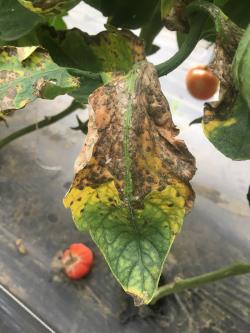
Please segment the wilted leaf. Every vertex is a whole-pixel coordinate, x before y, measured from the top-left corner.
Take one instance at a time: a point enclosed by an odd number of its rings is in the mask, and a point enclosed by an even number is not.
[[[70,67],[93,72],[112,72],[116,71],[127,72],[131,69],[134,63],[145,58],[143,46],[143,42],[131,32],[127,30],[118,30],[107,26],[108,30],[95,35],[89,35],[77,29],[67,30],[58,32],[53,29],[49,29],[44,26],[39,32],[39,36],[40,42],[49,52],[54,61],[61,66]]]
[[[189,26],[188,23],[185,11],[185,7],[194,0],[161,0],[161,16],[165,26],[170,30],[183,32],[187,31]]]
[[[28,103],[34,100],[38,97],[51,99],[57,96],[57,95],[66,93],[79,86],[77,79],[70,75],[65,68],[61,68],[53,62],[47,52],[43,49],[39,48],[30,53],[31,49],[11,47],[0,47],[0,111],[16,109],[19,109],[23,107]],[[20,54],[22,54],[21,60],[19,58]],[[27,57],[28,52],[30,55]]]
[[[62,15],[64,14],[70,9],[80,2],[80,0],[17,0],[20,4],[32,12],[42,15],[52,15],[50,16]]]
[[[0,0],[0,40],[10,41],[15,40],[25,35],[31,31],[35,26],[43,21],[43,19],[37,15],[32,13],[19,4],[16,0]]]
[[[176,139],[178,131],[172,121],[168,103],[161,91],[157,73],[153,65],[144,61],[138,63],[125,77],[121,76],[94,91],[89,97],[90,111],[87,136],[82,150],[75,164],[76,175],[71,188],[63,201],[65,206],[71,208],[74,221],[80,230],[88,229],[93,239],[105,257],[113,273],[124,289],[134,297],[136,304],[149,303],[157,287],[163,264],[176,235],[180,230],[185,213],[191,209],[193,203],[194,195],[189,183],[195,171],[194,160],[183,142]]]
[[[30,57],[30,55],[39,47],[37,46],[30,46],[28,47],[18,47],[17,49],[17,53],[18,61],[21,62],[25,60]]]

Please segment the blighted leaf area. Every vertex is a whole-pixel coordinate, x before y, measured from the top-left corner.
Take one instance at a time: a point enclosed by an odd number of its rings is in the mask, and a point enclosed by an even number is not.
[[[195,171],[195,162],[193,157],[188,151],[184,143],[176,138],[178,131],[173,122],[167,100],[162,93],[155,68],[145,60],[135,64],[131,71],[125,76],[117,76],[108,83],[94,91],[89,98],[89,114],[88,132],[83,148],[75,164],[75,177],[72,185],[64,200],[65,207],[70,207],[77,227],[81,230],[88,230],[107,261],[111,270],[126,292],[132,295],[138,305],[150,302],[157,287],[163,264],[175,237],[181,227],[185,213],[191,209],[195,197],[189,182]]]
[[[53,62],[46,50],[36,47],[25,47],[21,48],[17,47],[7,46],[5,47],[0,47],[0,111],[4,114],[10,113],[9,110],[14,110],[22,108],[30,102],[39,97],[52,99],[58,95],[63,94],[74,89],[78,86],[78,80],[69,74],[65,69],[58,66]]]
[[[192,2],[194,0],[161,0],[161,14],[162,20],[167,29],[173,31],[185,32],[185,33],[189,31],[189,26],[185,11],[186,6]]]
[[[56,63],[61,66],[66,66],[93,72],[118,72],[125,73],[129,71],[135,62],[143,60],[145,57],[144,49],[142,40],[134,35],[131,31],[124,29],[119,30],[111,26],[107,26],[107,30],[101,32],[96,35],[90,35],[76,28],[68,30],[57,31],[50,27],[42,26],[38,32],[39,40],[42,45],[48,50],[51,56]]]
[[[80,2],[80,0],[18,0],[19,3],[32,12],[43,15],[51,15],[55,16],[64,14],[70,9]]]
[[[217,76],[220,81],[219,100],[214,102],[209,102],[204,105],[204,114],[202,123],[205,135],[216,148],[226,156],[234,160],[245,160],[250,158],[250,129],[249,124],[250,114],[250,110],[244,97],[241,90],[238,89],[232,70],[232,65],[238,45],[242,36],[243,31],[232,22],[223,14],[217,8],[216,22],[215,20],[217,35],[213,61],[209,65],[210,70]],[[213,11],[209,8],[211,16],[216,14]]]

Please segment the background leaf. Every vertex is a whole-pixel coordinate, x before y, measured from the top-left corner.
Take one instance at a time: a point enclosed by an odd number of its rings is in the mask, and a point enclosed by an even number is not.
[[[249,25],[244,34],[238,46],[233,62],[233,73],[234,81],[236,86],[247,103],[248,105],[249,110],[250,108],[250,25]]]
[[[87,71],[96,72],[113,72],[117,71],[126,72],[130,70],[135,62],[138,61],[143,60],[145,56],[142,41],[128,30],[123,30],[119,31],[109,26],[107,31],[104,31],[96,35],[91,36],[77,29],[63,31],[57,32],[53,29],[49,29],[45,27],[38,32],[40,42],[50,53],[51,56],[55,62],[62,66],[75,68]]]
[[[227,105],[223,104],[216,108],[209,106],[209,103],[205,108],[203,123],[204,131],[206,135],[216,148],[226,156],[234,160],[243,160],[250,159],[250,110],[247,104],[241,96],[238,96],[232,103],[232,105]],[[224,108],[228,107],[228,113],[225,117]]]
[[[42,15],[47,15],[56,16],[65,14],[69,9],[73,8],[76,4],[80,2],[80,0],[17,0],[20,4],[32,12]]]
[[[15,40],[25,35],[31,31],[35,26],[43,21],[43,19],[37,15],[32,13],[19,4],[17,0],[0,0],[0,40],[9,41]]]
[[[145,0],[141,1],[127,0],[85,0],[85,2],[99,10],[104,14],[102,15],[109,17],[109,23],[117,27],[121,27],[125,28],[134,29],[139,28],[148,23],[151,17],[158,2],[158,0]]]
[[[77,79],[70,75],[65,68],[60,67],[54,63],[48,54],[44,49],[38,48],[22,61],[20,59],[17,52],[27,55],[25,48],[7,47],[0,47],[0,111],[16,109],[19,109],[23,107],[28,103],[34,100],[38,97],[51,99],[57,96],[57,95],[66,93],[73,89],[78,87],[78,83]],[[28,53],[30,52],[30,48],[28,48]]]

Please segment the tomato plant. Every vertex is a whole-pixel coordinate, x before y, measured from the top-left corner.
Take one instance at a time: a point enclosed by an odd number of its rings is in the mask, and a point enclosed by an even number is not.
[[[207,66],[198,66],[191,68],[187,73],[186,78],[186,82],[187,88],[190,94],[194,97],[198,99],[205,100],[211,98],[215,93],[217,91],[219,82],[217,78],[210,70],[205,67]]]
[[[161,90],[159,78],[175,70],[191,53],[200,39],[204,38],[215,44],[213,58],[206,68],[191,69],[187,77],[187,87],[193,96],[200,99],[206,99],[213,96],[220,81],[219,101],[204,104],[202,120],[203,131],[208,140],[224,155],[234,160],[250,160],[250,81],[249,77],[250,59],[249,47],[250,37],[248,1],[242,1],[241,8],[234,0],[160,0],[135,1],[85,0],[107,17],[106,29],[94,36],[77,29],[67,29],[62,17],[69,9],[78,4],[78,0],[53,0],[49,1],[31,0],[0,0],[0,120],[8,124],[8,116],[39,98],[52,99],[67,92],[73,99],[72,104],[60,113],[30,125],[1,139],[0,148],[21,136],[53,123],[79,108],[84,109],[87,103],[90,107],[88,125],[84,124],[78,119],[79,126],[75,128],[87,133],[83,147],[75,163],[75,172],[72,184],[63,201],[66,208],[70,208],[75,225],[81,231],[88,232],[107,262],[114,276],[125,292],[132,296],[137,305],[152,303],[163,296],[183,289],[230,276],[250,272],[249,264],[239,264],[190,280],[184,280],[158,288],[158,284],[162,269],[176,236],[180,232],[185,216],[192,210],[195,195],[190,182],[196,170],[195,160],[185,144],[177,138],[179,132],[172,119],[170,107]],[[93,258],[91,252],[78,243],[65,251],[63,258],[66,274],[76,279],[87,273],[91,266]],[[153,41],[163,27],[177,32],[179,51],[161,64],[152,64],[147,61],[147,55],[158,50]],[[139,38],[130,29],[136,28],[141,30]]]

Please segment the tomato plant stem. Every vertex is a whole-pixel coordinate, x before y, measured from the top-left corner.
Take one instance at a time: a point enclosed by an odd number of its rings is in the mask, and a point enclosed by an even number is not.
[[[177,293],[189,288],[194,288],[202,285],[220,280],[228,277],[233,276],[250,273],[250,264],[241,263],[238,263],[222,268],[218,270],[207,273],[189,278],[184,279],[178,278],[173,282],[159,287],[154,296],[150,304],[155,304],[158,300],[170,294]]]
[[[23,128],[19,130],[0,140],[0,149],[2,148],[6,145],[20,137],[32,132],[36,130],[50,125],[56,122],[62,118],[68,115],[74,111],[78,108],[81,108],[82,106],[81,104],[75,101],[73,101],[70,106],[61,112],[55,115],[50,117],[46,117],[42,120],[40,121]]]
[[[202,13],[202,14],[198,13],[200,14],[195,14],[194,19],[192,19],[192,23],[190,25],[190,30],[185,39],[183,43],[177,53],[172,57],[166,61],[156,66],[157,71],[159,77],[166,75],[178,67],[191,53],[197,44],[201,37],[203,27],[206,20],[206,15]]]

